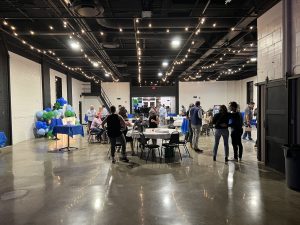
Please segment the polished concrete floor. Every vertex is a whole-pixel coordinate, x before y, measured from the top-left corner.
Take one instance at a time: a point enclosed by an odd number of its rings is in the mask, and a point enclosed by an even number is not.
[[[27,141],[5,149],[0,155],[0,225],[46,225],[51,224],[90,225],[94,224],[105,225],[157,225],[183,225],[187,224],[203,225],[233,224],[237,225],[276,224],[281,225],[300,224],[300,193],[290,190],[286,187],[284,177],[280,174],[265,167],[256,161],[256,152],[251,142],[244,142],[245,146],[244,160],[239,163],[231,161],[225,165],[222,146],[220,146],[217,162],[213,162],[211,153],[213,141],[212,137],[200,137],[200,147],[206,151],[202,154],[198,154],[192,151],[192,160],[185,155],[182,162],[168,164],[151,162],[147,164],[137,157],[129,157],[131,163],[127,164],[118,161],[114,166],[107,157],[107,145],[88,144],[85,138],[78,138],[72,141],[73,145],[80,146],[79,150],[68,153],[49,153],[48,150],[56,147],[55,141],[40,139]],[[66,142],[65,137],[57,146]]]

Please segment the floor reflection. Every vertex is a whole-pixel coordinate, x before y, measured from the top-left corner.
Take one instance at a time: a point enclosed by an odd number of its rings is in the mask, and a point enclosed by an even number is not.
[[[164,225],[173,224],[275,224],[296,224],[300,219],[300,194],[286,188],[283,176],[265,167],[256,161],[256,153],[251,142],[245,143],[244,161],[238,162],[229,161],[226,165],[221,144],[217,161],[213,163],[212,156],[213,137],[201,137],[200,146],[205,150],[203,154],[197,154],[191,149],[192,159],[185,156],[181,162],[167,164],[150,162],[146,163],[137,157],[129,157],[133,166],[120,162],[113,166],[106,156],[108,145],[88,144],[85,138],[75,138],[71,140],[71,145],[80,147],[76,151],[61,153],[50,153],[47,151],[66,145],[67,139],[62,136],[59,141],[40,139],[24,142],[16,145],[12,148],[12,152],[0,155],[0,195],[16,190],[25,190],[28,194],[19,198],[8,200],[0,200],[0,212],[1,224],[27,224],[81,224],[131,224],[160,224]]]

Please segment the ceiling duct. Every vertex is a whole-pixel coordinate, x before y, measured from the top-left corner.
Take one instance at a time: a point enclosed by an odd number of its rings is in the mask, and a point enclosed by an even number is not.
[[[85,17],[89,17],[98,16],[102,14],[103,14],[104,10],[103,6],[97,1],[91,0],[72,0],[74,1],[69,1],[71,2],[71,6],[74,11],[81,16]]]

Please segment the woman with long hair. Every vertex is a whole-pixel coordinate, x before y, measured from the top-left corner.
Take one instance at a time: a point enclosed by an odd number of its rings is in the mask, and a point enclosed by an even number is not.
[[[215,126],[215,142],[213,152],[213,160],[216,161],[217,154],[220,138],[223,137],[224,144],[225,158],[225,162],[228,162],[229,148],[228,142],[229,136],[228,126],[229,122],[230,116],[225,105],[221,105],[220,108],[219,113],[215,114],[213,118],[213,123]]]

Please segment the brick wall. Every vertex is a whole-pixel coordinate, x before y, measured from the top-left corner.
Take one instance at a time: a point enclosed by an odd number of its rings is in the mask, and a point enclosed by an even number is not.
[[[280,2],[264,14],[258,18],[257,22],[258,42],[258,61],[257,59],[258,67],[257,65],[258,82],[266,81],[265,80],[268,75],[270,80],[282,78],[283,77],[282,70],[282,41],[283,37],[282,30],[282,2]]]

